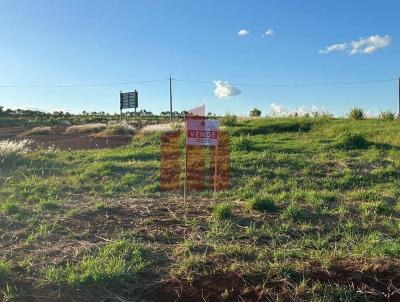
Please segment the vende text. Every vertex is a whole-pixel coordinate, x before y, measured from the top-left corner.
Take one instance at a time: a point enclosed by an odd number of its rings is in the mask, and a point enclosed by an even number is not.
[[[188,130],[188,137],[191,138],[202,138],[217,139],[217,131],[212,131],[194,130]]]

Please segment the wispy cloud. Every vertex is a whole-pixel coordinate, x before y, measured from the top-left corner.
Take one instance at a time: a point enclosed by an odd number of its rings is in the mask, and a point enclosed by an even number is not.
[[[245,36],[250,34],[250,31],[246,29],[242,29],[238,31],[238,35],[241,36]]]
[[[382,36],[374,35],[366,38],[362,38],[346,43],[339,43],[328,46],[321,50],[319,50],[319,53],[324,54],[328,54],[334,52],[340,52],[342,51],[348,53],[349,55],[364,54],[371,54],[381,49],[383,49],[389,46],[392,40],[389,35]]]
[[[214,80],[215,87],[214,94],[219,98],[225,98],[239,95],[240,93],[241,95],[241,90],[236,87],[231,85],[227,82],[226,81],[216,80],[215,82]]]
[[[274,36],[275,35],[275,31],[273,29],[269,29],[263,34],[266,36]]]

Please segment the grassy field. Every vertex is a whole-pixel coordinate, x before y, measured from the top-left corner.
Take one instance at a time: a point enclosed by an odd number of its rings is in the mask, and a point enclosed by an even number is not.
[[[363,301],[398,301],[400,297],[400,125],[398,121],[313,118],[266,118],[241,121],[225,130],[231,135],[231,190],[215,194],[211,192],[193,193],[184,204],[181,193],[164,193],[159,190],[159,133],[137,134],[129,145],[114,149],[67,151],[52,149],[23,153],[13,152],[0,159],[0,297],[5,301]]]

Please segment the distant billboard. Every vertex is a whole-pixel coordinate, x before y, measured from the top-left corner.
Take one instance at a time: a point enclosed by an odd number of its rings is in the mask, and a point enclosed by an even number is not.
[[[120,109],[138,108],[138,93],[136,90],[133,92],[127,92],[125,93],[121,92],[120,95]]]

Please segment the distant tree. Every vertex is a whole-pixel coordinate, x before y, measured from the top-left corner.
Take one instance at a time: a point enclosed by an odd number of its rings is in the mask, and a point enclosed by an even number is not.
[[[258,117],[261,116],[261,111],[259,109],[255,108],[254,109],[250,111],[250,116],[254,117]]]

